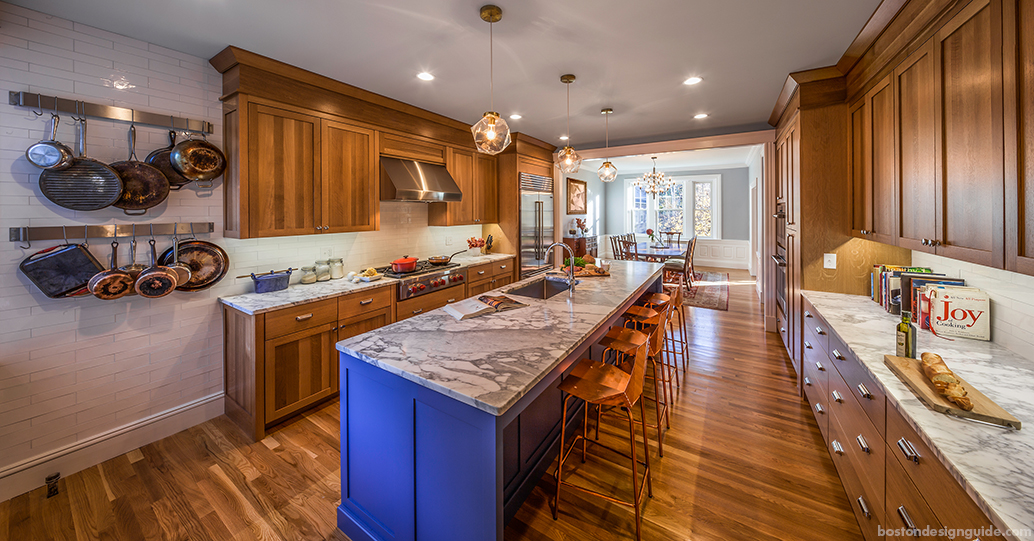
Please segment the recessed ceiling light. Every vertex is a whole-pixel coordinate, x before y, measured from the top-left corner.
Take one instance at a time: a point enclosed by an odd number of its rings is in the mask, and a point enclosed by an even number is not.
[[[695,115],[694,114],[694,119],[703,119],[708,117],[708,114],[704,113],[700,113]]]
[[[510,114],[509,118],[513,120],[518,120],[522,118],[522,115],[514,113],[516,114]]]
[[[702,80],[702,78],[694,76],[687,79],[684,82],[685,85],[694,85],[700,83]]]
[[[565,135],[559,137],[560,140],[565,141],[569,139],[569,137]]]
[[[435,79],[435,77],[431,74],[427,72],[421,72],[416,76],[420,79],[426,81],[430,81]]]

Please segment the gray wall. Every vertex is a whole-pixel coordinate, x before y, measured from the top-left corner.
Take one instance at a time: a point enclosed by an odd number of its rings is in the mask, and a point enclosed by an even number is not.
[[[749,240],[750,224],[749,187],[750,183],[749,168],[687,171],[665,171],[664,173],[672,177],[699,175],[721,175],[722,195],[722,238],[733,240]],[[625,234],[624,217],[624,191],[625,179],[634,178],[641,175],[619,175],[615,181],[606,186],[606,234]]]
[[[560,228],[558,239],[568,235],[568,231],[571,227],[570,222],[577,217],[586,220],[589,227],[589,235],[604,235],[604,222],[605,210],[607,209],[605,184],[599,179],[595,168],[583,165],[577,173],[563,176],[560,200],[558,204],[559,213],[561,217]],[[572,178],[585,181],[587,185],[587,215],[566,215],[567,206],[566,185],[566,178]],[[592,166],[599,162],[592,162]]]

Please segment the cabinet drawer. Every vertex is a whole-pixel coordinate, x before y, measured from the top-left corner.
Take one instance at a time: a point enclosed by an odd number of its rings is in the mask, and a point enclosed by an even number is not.
[[[886,396],[882,385],[876,383],[862,364],[839,338],[836,334],[830,332],[830,350],[829,355],[832,363],[840,374],[849,391],[856,399],[864,412],[881,437],[886,437]]]
[[[828,420],[829,416],[828,405],[825,395],[820,392],[817,386],[805,386],[804,391],[805,396],[810,406],[824,441],[829,441],[828,432]]]
[[[891,407],[887,409],[887,444],[890,452],[901,462],[902,470],[920,491],[936,516],[949,528],[968,529],[989,528],[991,522],[959,483],[939,460],[928,445],[922,441],[896,408]],[[887,460],[888,492],[890,480],[890,460]],[[982,540],[1003,538],[990,536],[980,536]]]
[[[828,449],[864,538],[868,541],[875,541],[883,539],[879,536],[880,526],[885,524],[884,496],[881,476],[881,487],[878,493],[867,484],[862,482],[863,478],[873,474],[857,464],[858,447],[852,445],[850,435],[832,415],[829,421],[829,440]],[[882,450],[885,446],[881,439],[877,444]],[[881,450],[880,457],[885,456],[885,451]],[[882,466],[879,473],[882,477]]]
[[[503,261],[499,261],[491,264],[492,272],[492,276],[512,275],[513,269],[513,259],[508,259]]]
[[[910,480],[898,459],[887,459],[886,474],[886,526],[891,533],[901,533],[906,535],[888,535],[887,539],[916,539],[901,530],[911,528],[940,530],[942,526],[920,493]],[[894,452],[896,445],[888,442],[888,455]],[[946,539],[946,537],[922,537],[922,539]]]
[[[790,340],[789,327],[786,317],[781,308],[777,307],[777,329],[785,348],[789,349],[788,345]]]
[[[840,375],[836,370],[829,370],[829,392],[827,396],[831,419],[837,423],[843,438],[842,442],[861,482],[870,494],[869,500],[875,505],[882,507],[884,503],[884,495],[885,443],[883,437],[872,424]]]
[[[340,321],[337,331],[337,340],[340,341],[374,330],[392,323],[391,307],[389,306],[380,309],[371,311]]]
[[[274,311],[265,315],[265,336],[267,340],[337,321],[337,302],[334,298],[322,301],[315,302]]]
[[[469,267],[467,273],[468,279],[468,283],[477,283],[490,278],[495,275],[496,269],[496,265],[492,263],[486,263]]]
[[[834,370],[829,360],[821,351],[817,350],[813,347],[812,349],[805,348],[802,360],[802,368],[803,376],[808,378],[813,382],[815,392],[822,396],[824,402],[828,401],[828,380],[830,372]]]
[[[380,133],[380,151],[381,155],[439,164],[444,165],[446,150],[444,146],[422,141],[416,141],[386,133]]]
[[[829,328],[825,320],[809,301],[802,296],[801,299],[802,303],[801,324],[805,332],[804,337],[810,341],[816,346],[827,352],[829,351],[828,337],[829,333]],[[812,338],[809,338],[810,331]]]
[[[366,313],[375,311],[390,307],[392,299],[393,287],[389,286],[385,286],[358,292],[343,296],[338,298],[338,317],[343,320]]]
[[[445,289],[443,289],[414,298],[398,302],[396,310],[397,314],[396,320],[399,321],[440,308],[450,303],[463,299],[466,290],[461,286],[455,286]]]

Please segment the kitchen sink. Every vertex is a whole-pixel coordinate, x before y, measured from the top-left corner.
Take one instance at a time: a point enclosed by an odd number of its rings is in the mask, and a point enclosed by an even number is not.
[[[565,281],[542,279],[511,290],[505,291],[505,293],[514,295],[540,299],[548,299],[558,294],[566,292],[569,288],[568,284]]]

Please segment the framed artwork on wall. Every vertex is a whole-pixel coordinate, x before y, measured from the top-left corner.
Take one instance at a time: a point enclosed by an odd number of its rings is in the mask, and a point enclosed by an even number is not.
[[[585,181],[569,178],[567,180],[567,215],[587,214],[587,184]]]

